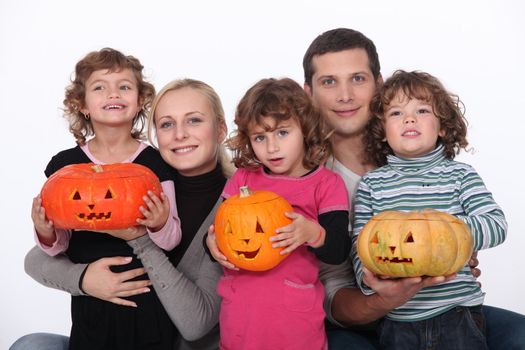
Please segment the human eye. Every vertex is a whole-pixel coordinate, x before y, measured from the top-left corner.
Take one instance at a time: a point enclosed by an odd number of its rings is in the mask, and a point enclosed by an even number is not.
[[[258,143],[263,141],[265,137],[263,136],[265,135],[253,135],[252,138],[253,142],[254,142]]]
[[[196,125],[202,122],[204,120],[200,117],[196,116],[192,116],[188,118],[187,123],[191,125]]]
[[[283,137],[288,135],[289,133],[289,131],[285,129],[279,129],[277,132],[277,134],[279,137]]]
[[[389,110],[386,115],[388,116],[386,117],[396,117],[401,115],[401,112],[398,110]]]
[[[432,114],[432,109],[428,107],[420,107],[417,112],[419,113],[417,114]]]
[[[366,77],[362,74],[356,74],[352,77],[352,81],[359,84],[360,83],[364,83],[366,81]]]
[[[166,121],[161,121],[159,124],[159,129],[169,129],[173,127],[174,125],[174,123],[170,120],[164,120]]]
[[[321,80],[321,84],[324,86],[331,86],[335,85],[336,82],[335,79],[328,77],[329,78],[325,78]]]
[[[100,84],[95,84],[97,85],[93,85],[92,88],[93,91],[100,91],[104,90],[104,86]]]
[[[121,91],[122,90],[126,91],[128,90],[132,90],[132,86],[127,84],[124,84],[119,87]]]

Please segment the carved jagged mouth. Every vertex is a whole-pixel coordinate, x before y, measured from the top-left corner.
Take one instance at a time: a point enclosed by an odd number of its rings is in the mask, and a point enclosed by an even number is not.
[[[255,258],[258,254],[260,250],[261,249],[258,249],[255,251],[248,252],[244,251],[235,251],[236,254],[240,257],[244,259],[251,259]]]
[[[87,215],[84,213],[77,214],[77,218],[82,221],[86,221],[105,220],[109,220],[111,217],[111,212],[103,213],[104,212],[100,213],[91,213]]]
[[[414,259],[410,258],[401,258],[395,257],[391,258],[385,257],[377,257],[377,259],[379,262],[388,263],[412,263]]]

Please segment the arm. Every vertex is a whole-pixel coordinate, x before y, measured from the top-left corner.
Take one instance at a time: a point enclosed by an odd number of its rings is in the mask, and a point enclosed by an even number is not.
[[[365,295],[356,286],[350,259],[347,262],[339,265],[332,265],[320,264],[320,279],[325,286],[326,294],[324,306],[328,318],[332,323],[342,326],[350,326],[370,323],[384,316],[391,310],[402,305],[421,289],[428,286],[441,283],[445,280],[443,277],[409,278],[392,280],[388,279],[384,280],[378,278],[364,268],[364,282],[375,290],[375,294]]]
[[[487,190],[482,180],[473,168],[469,167],[468,171],[464,175],[461,181],[460,194],[460,201],[466,215],[458,215],[458,217],[465,221],[469,226],[473,235],[474,241],[474,250],[486,249],[500,244],[506,239],[507,224],[502,210],[494,200],[491,193]]]
[[[165,250],[170,251],[180,243],[182,234],[180,220],[178,216],[177,208],[175,198],[175,190],[173,180],[161,182],[163,192],[160,199],[155,194],[149,193],[149,196],[144,197],[147,208],[141,207],[140,210],[146,218],[137,220],[138,223],[147,227],[147,231],[153,241],[160,247]]]
[[[217,324],[220,305],[220,298],[216,292],[216,284],[222,273],[218,264],[212,262],[206,254],[202,245],[202,237],[196,236],[194,240],[177,269],[171,263],[168,258],[146,235],[128,242],[142,262],[161,301],[172,321],[185,339],[190,341],[198,339],[205,335]],[[190,257],[190,262],[183,264],[186,256]]]

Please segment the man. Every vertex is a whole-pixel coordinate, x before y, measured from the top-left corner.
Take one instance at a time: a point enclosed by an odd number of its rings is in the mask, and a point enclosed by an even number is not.
[[[361,176],[377,166],[365,160],[364,153],[363,134],[370,115],[369,103],[377,88],[382,82],[379,59],[374,43],[360,32],[350,29],[340,28],[324,32],[313,41],[304,56],[303,63],[305,78],[304,88],[319,109],[323,117],[334,131],[331,140],[334,156],[327,166],[340,174],[344,179],[349,195],[351,203]],[[334,325],[347,327],[327,328],[330,349],[345,349],[351,346],[361,349],[376,349],[378,345],[375,333],[376,321],[393,309],[403,304],[424,287],[443,282],[445,277],[410,278],[391,280],[380,279],[368,272],[365,273],[365,282],[377,292],[369,297],[362,294],[356,283],[350,261],[345,264],[335,266],[322,265],[320,275],[326,290],[325,310],[328,318]],[[485,306],[484,311],[487,322],[487,338],[490,349],[525,349],[525,316],[501,309]],[[480,274],[475,268],[478,259],[474,256],[470,263],[476,276]]]

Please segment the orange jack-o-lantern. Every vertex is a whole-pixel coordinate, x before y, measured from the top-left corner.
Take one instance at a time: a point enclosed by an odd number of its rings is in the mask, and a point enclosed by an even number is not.
[[[397,277],[434,276],[445,276],[456,272],[462,268],[473,252],[473,239],[468,226],[461,220],[449,214],[430,209],[408,212],[386,211],[372,217],[362,230],[358,237],[357,248],[358,254],[364,266],[376,274]]]
[[[97,165],[90,163],[74,164],[63,167],[48,178],[41,191],[42,202],[47,218],[53,221],[56,228],[77,229],[102,230],[122,229],[138,225],[136,219],[144,217],[138,208],[144,204],[143,197],[149,190],[160,196],[161,186],[158,178],[151,170],[144,166],[132,163],[125,163],[102,165]]]
[[[276,229],[289,224],[291,220],[284,215],[285,212],[292,212],[294,208],[283,198],[272,191],[258,191],[250,192],[247,187],[241,187],[239,195],[232,196],[223,202],[218,209],[215,219],[216,242],[220,250],[232,264],[240,268],[253,271],[264,271],[273,268],[289,255],[280,254],[281,248],[274,248],[268,238],[276,234]]]

